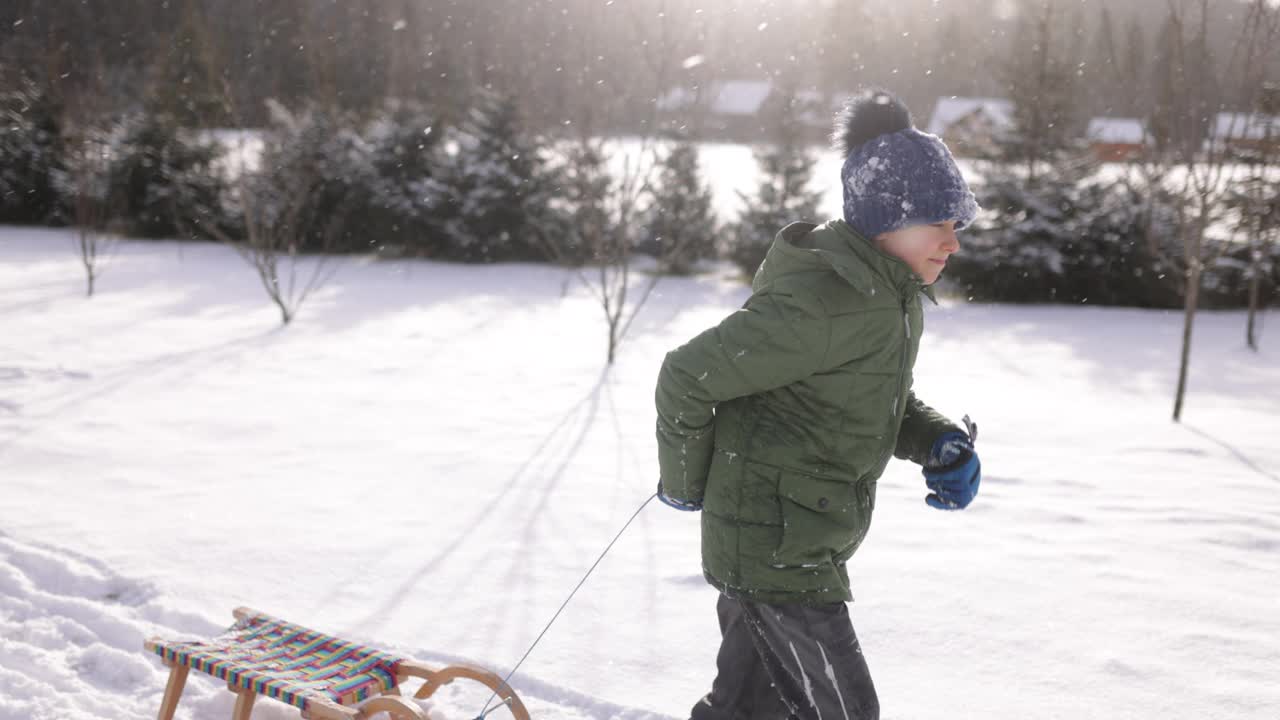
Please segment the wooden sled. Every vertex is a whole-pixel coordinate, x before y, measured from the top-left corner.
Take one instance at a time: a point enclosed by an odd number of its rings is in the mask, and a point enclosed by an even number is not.
[[[171,642],[153,638],[146,641],[145,650],[157,654],[171,670],[159,713],[159,720],[172,720],[191,668],[225,681],[236,697],[232,720],[249,720],[256,697],[260,695],[297,707],[305,720],[362,720],[384,711],[394,720],[428,720],[420,708],[400,695],[400,684],[413,677],[425,681],[413,697],[428,698],[439,688],[461,678],[476,681],[494,690],[516,720],[529,720],[529,714],[513,690],[493,673],[474,666],[459,664],[436,668],[311,630],[244,607],[235,610],[236,623],[225,633],[207,642]]]

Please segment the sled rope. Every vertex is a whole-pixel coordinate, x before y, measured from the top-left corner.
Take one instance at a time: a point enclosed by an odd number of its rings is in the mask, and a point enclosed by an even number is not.
[[[503,679],[499,687],[509,687],[507,683],[543,638],[578,591],[622,535],[645,508],[658,495],[654,493],[645,500],[604,549],[600,555],[584,575],[515,666]],[[490,713],[505,705],[506,701],[498,704],[491,709],[490,704],[497,695],[496,689],[486,702],[484,708],[474,720],[485,720]]]

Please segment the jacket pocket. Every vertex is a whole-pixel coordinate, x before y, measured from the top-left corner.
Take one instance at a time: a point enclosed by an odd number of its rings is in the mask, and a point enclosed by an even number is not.
[[[847,562],[853,555],[866,537],[874,510],[877,487],[877,479],[859,481],[856,486],[856,498],[862,510],[863,521],[845,546],[841,547],[836,553],[834,557],[835,562],[840,563]]]
[[[774,554],[775,567],[812,567],[837,561],[839,556],[851,551],[865,535],[870,514],[870,509],[865,489],[855,484],[784,471],[779,476],[778,494],[783,526],[781,540]]]

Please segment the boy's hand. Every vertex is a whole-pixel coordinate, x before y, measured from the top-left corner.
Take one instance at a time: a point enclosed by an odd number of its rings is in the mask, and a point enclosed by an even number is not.
[[[981,478],[981,465],[969,435],[959,432],[951,432],[943,435],[936,441],[929,462],[923,470],[928,488],[934,492],[925,498],[928,505],[935,508],[945,510],[956,510],[966,508],[976,496]]]
[[[673,498],[665,494],[663,490],[661,481],[659,481],[657,488],[657,496],[660,501],[669,506],[678,510],[693,512],[702,510],[702,503],[695,501],[687,501]]]

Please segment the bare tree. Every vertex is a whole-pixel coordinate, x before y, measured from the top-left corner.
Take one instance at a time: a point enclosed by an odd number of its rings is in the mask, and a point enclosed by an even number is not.
[[[637,275],[632,266],[636,239],[634,229],[644,198],[649,193],[657,151],[654,130],[657,126],[657,103],[650,103],[648,117],[640,120],[642,131],[635,153],[624,152],[622,167],[614,178],[604,177],[609,160],[603,145],[594,137],[598,114],[594,98],[585,94],[572,110],[578,137],[566,168],[566,184],[574,206],[567,229],[559,240],[549,243],[549,252],[562,261],[573,251],[585,262],[576,268],[578,279],[596,296],[607,322],[607,364],[612,365],[625,336],[662,276],[657,272],[650,273],[637,287],[634,281]],[[649,19],[632,14],[632,25],[648,38],[644,44],[648,97],[657,99],[670,83],[672,57],[677,44],[674,22],[666,10],[666,0],[662,0],[656,18],[657,28],[648,28]],[[668,267],[685,248],[680,246],[664,247],[658,267]],[[590,36],[579,36],[581,57],[595,57],[596,49]]]
[[[1027,183],[1035,183],[1042,166],[1071,144],[1073,116],[1077,103],[1076,84],[1065,47],[1067,43],[1054,36],[1055,30],[1061,25],[1053,0],[1041,0],[1033,13],[1020,18],[1020,39],[1014,44],[1012,56],[1003,69],[1008,85],[1008,93],[1013,103],[1014,129],[1002,142],[1004,153],[1008,158],[1025,161]]]
[[[1213,110],[1222,108],[1218,83],[1214,80],[1207,43],[1211,15],[1209,0],[1198,0],[1198,13],[1192,19],[1184,1],[1169,0],[1169,16],[1164,41],[1167,67],[1163,86],[1167,124],[1162,130],[1165,137],[1157,139],[1157,152],[1169,166],[1178,170],[1173,187],[1181,263],[1184,268],[1184,318],[1178,379],[1174,402],[1173,419],[1180,422],[1184,405],[1195,317],[1198,307],[1204,269],[1225,249],[1206,243],[1206,234],[1222,203],[1224,186],[1227,174],[1230,144],[1216,141],[1204,142],[1204,129]],[[1260,21],[1264,13],[1272,12],[1267,0],[1251,0],[1229,59],[1222,77],[1252,79],[1275,43],[1274,35],[1261,39],[1258,34],[1267,30]],[[1225,135],[1232,136],[1236,129],[1228,127]]]
[[[1274,146],[1280,139],[1280,127],[1276,127],[1276,116],[1280,109],[1279,87],[1267,93],[1268,99],[1258,106],[1259,115],[1249,133],[1253,141],[1242,151],[1250,171],[1231,185],[1226,193],[1225,204],[1233,213],[1234,228],[1246,235],[1246,264],[1244,272],[1247,288],[1248,309],[1245,332],[1247,346],[1254,351],[1258,350],[1258,312],[1261,300],[1261,280],[1270,267],[1270,257],[1280,226],[1280,178],[1276,174],[1277,153]]]
[[[1243,77],[1244,91],[1254,97],[1250,107],[1257,111],[1262,134],[1254,160],[1258,169],[1256,175],[1244,183],[1245,201],[1252,212],[1243,212],[1242,220],[1249,233],[1248,308],[1246,327],[1247,346],[1257,352],[1257,318],[1264,259],[1280,226],[1280,207],[1274,207],[1280,200],[1276,198],[1277,184],[1271,173],[1278,159],[1274,145],[1280,141],[1275,124],[1280,112],[1280,85],[1267,81],[1267,70],[1277,56],[1275,48],[1280,39],[1280,7],[1258,0],[1250,5],[1246,19],[1251,29],[1245,38],[1250,45],[1245,52],[1258,58],[1249,69],[1253,72]]]
[[[115,249],[115,237],[108,232],[108,224],[112,218],[113,194],[109,178],[112,159],[112,147],[109,120],[110,114],[103,91],[101,90],[100,65],[91,74],[95,79],[91,86],[86,86],[64,99],[65,116],[60,125],[65,135],[63,142],[67,155],[64,169],[57,180],[64,196],[70,198],[72,221],[76,228],[76,248],[86,275],[86,296],[92,298],[106,261]]]
[[[1027,1],[943,3],[932,0],[897,0],[889,5],[869,0],[679,3],[668,0],[562,0],[530,2],[503,0],[383,0],[376,2],[281,0],[9,0],[0,3],[0,57],[30,63],[29,47],[57,48],[60,69],[75,71],[99,50],[108,62],[141,69],[157,57],[182,58],[173,45],[174,30],[184,25],[183,4],[198,4],[218,42],[226,49],[227,66],[243,107],[255,122],[263,121],[262,100],[271,96],[290,103],[335,94],[345,109],[377,108],[382,94],[408,92],[452,112],[470,88],[514,82],[531,92],[524,111],[534,122],[561,122],[560,109],[574,102],[572,45],[580,34],[598,37],[601,51],[591,58],[592,83],[602,80],[619,101],[608,104],[607,126],[629,128],[649,100],[632,82],[645,70],[644,34],[631,21],[635,15],[652,22],[661,12],[683,29],[701,25],[703,36],[676,49],[675,58],[704,57],[699,73],[707,80],[760,78],[791,64],[830,93],[843,93],[862,85],[891,84],[914,107],[927,107],[939,95],[988,95],[1002,90],[989,68],[989,54],[1015,36],[1014,19],[1036,3]],[[1070,0],[1058,8],[1096,13],[1104,5],[1112,12],[1118,42],[1136,30],[1151,38],[1163,4],[1145,0]],[[186,88],[193,99],[218,94],[218,84],[206,84],[195,74]],[[1216,16],[1240,15],[1242,0],[1210,0]],[[1121,51],[1128,60],[1142,60],[1142,43],[1129,42]],[[1135,73],[1128,76],[1129,97],[1136,95],[1144,80]],[[1216,48],[1228,47],[1222,32],[1210,39]],[[848,29],[857,27],[859,41],[848,42]]]
[[[609,158],[602,142],[591,137],[581,137],[568,151],[564,170],[565,196],[571,206],[564,230],[553,243],[557,259],[573,263],[576,276],[597,300],[604,314],[607,330],[607,364],[612,365],[631,322],[642,307],[660,278],[657,273],[651,274],[640,288],[633,287],[632,255],[635,235],[632,229],[638,214],[638,205],[648,186],[648,171],[640,167],[642,157],[626,156],[622,172],[615,177],[608,167]]]
[[[303,269],[304,259],[299,255],[308,231],[317,221],[317,199],[323,178],[310,177],[283,187],[271,187],[268,194],[254,183],[255,173],[245,166],[249,155],[246,151],[247,140],[242,132],[235,155],[239,162],[228,170],[233,176],[232,199],[238,206],[242,226],[236,238],[213,221],[202,228],[219,241],[231,247],[253,268],[269,298],[279,310],[283,326],[290,324],[308,298],[331,279],[336,269],[331,267],[325,251],[329,248],[344,216],[342,211],[333,212],[321,232],[322,242],[318,252],[310,261],[310,269]],[[221,98],[228,115],[239,129],[248,127],[231,85],[223,76]],[[204,37],[198,46],[205,55],[204,66],[210,70],[227,67],[212,38]],[[281,106],[275,105],[278,118],[293,117]],[[180,227],[186,224],[174,207],[173,214]],[[265,166],[267,157],[260,157],[260,165]],[[183,230],[190,235],[190,227]]]
[[[1256,352],[1258,348],[1258,316],[1260,296],[1260,284],[1264,269],[1264,260],[1270,253],[1280,227],[1280,186],[1273,174],[1278,160],[1276,146],[1280,139],[1275,123],[1280,114],[1280,85],[1266,85],[1257,106],[1265,124],[1258,161],[1259,175],[1246,186],[1252,211],[1249,226],[1248,309],[1246,325],[1246,340],[1248,347]],[[1273,24],[1280,16],[1280,12],[1272,16]]]
[[[330,264],[327,250],[331,248],[346,214],[340,209],[332,213],[321,231],[322,241],[319,251],[309,259],[310,269],[303,269],[305,259],[299,254],[308,231],[318,219],[316,200],[324,178],[312,177],[277,189],[266,198],[253,181],[253,174],[242,165],[234,169],[234,200],[238,202],[243,232],[239,238],[230,235],[215,223],[210,223],[204,228],[218,240],[234,249],[255,271],[272,303],[278,308],[283,326],[290,324],[308,298],[332,278],[337,269]],[[242,163],[246,155],[243,136],[237,154]]]
[[[72,212],[76,228],[76,244],[86,275],[86,297],[94,296],[97,281],[103,271],[104,262],[114,250],[115,237],[107,232],[107,224],[110,218],[110,190],[108,180],[111,152],[109,143],[101,129],[92,127],[83,130],[69,146],[68,185],[72,195]]]

